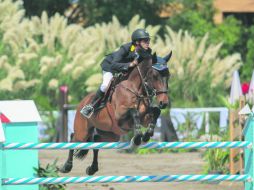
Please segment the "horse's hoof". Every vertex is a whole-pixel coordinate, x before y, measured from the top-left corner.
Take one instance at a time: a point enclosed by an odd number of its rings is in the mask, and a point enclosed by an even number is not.
[[[154,128],[152,128],[151,127],[145,132],[149,135],[150,135],[151,138],[154,134]]]
[[[153,131],[149,133],[149,134],[151,138],[154,134],[154,131]]]
[[[86,174],[88,175],[92,175],[96,173],[98,170],[99,169],[91,166],[88,166],[86,170]]]
[[[150,133],[146,132],[142,137],[142,141],[146,143],[147,142],[149,141],[151,136],[150,137]]]
[[[131,140],[134,146],[138,146],[141,145],[142,140],[142,136],[144,135],[141,134],[137,134],[139,135],[135,135],[132,139],[133,140]]]
[[[63,166],[63,167],[58,170],[62,173],[67,173],[71,171],[73,166],[73,164],[69,162],[66,162]]]

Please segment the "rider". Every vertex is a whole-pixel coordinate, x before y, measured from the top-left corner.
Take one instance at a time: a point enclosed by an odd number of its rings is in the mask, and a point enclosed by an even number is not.
[[[112,78],[114,73],[124,72],[128,71],[129,68],[134,67],[138,64],[138,62],[136,58],[137,57],[137,53],[139,54],[143,52],[144,53],[145,52],[151,54],[151,50],[149,46],[150,44],[150,36],[148,32],[144,29],[138,29],[133,32],[131,37],[132,41],[132,42],[123,45],[116,51],[112,53],[105,57],[106,58],[102,61],[101,65],[103,72],[103,81],[101,85],[91,103],[91,104],[86,105],[81,109],[80,113],[84,116],[88,118],[92,115],[95,109],[99,107],[100,101],[103,97],[106,90]]]

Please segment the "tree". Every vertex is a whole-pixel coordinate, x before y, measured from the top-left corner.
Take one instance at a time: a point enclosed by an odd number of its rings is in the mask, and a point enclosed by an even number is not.
[[[248,35],[250,38],[247,39],[246,47],[247,51],[246,56],[246,61],[244,65],[244,67],[242,67],[241,72],[242,75],[244,80],[246,81],[250,81],[254,67],[254,39],[252,38],[250,37],[253,36],[254,34],[254,26],[251,26],[248,31]]]
[[[85,20],[86,26],[93,25],[97,23],[108,22],[112,20],[112,16],[116,16],[122,25],[126,25],[135,15],[139,15],[143,19],[147,20],[147,24],[163,24],[163,19],[158,16],[162,6],[166,4],[169,0],[138,0],[140,1],[132,0],[120,0],[122,1],[114,0],[78,0],[78,4]]]
[[[243,31],[241,21],[238,20],[231,16],[229,17],[227,17],[222,24],[217,25],[213,25],[213,26],[210,32],[211,36],[211,41],[212,43],[217,42],[223,42],[223,47],[220,53],[220,55],[226,56],[227,55],[234,52],[239,52],[243,55],[245,55],[245,52],[241,51],[245,44],[243,40],[243,35],[244,29]]]
[[[208,32],[210,37],[207,43],[217,43],[222,42],[223,44],[220,50],[219,54],[220,58],[236,52],[240,53],[245,66],[241,68],[241,78],[244,80],[249,80],[253,67],[253,61],[254,55],[253,51],[254,41],[251,36],[254,34],[254,29],[250,30],[248,27],[244,26],[242,20],[238,19],[235,15],[227,16],[221,24],[216,24],[213,22],[213,18],[215,11],[213,4],[213,0],[204,1],[200,0],[184,0],[180,1],[175,1],[182,4],[182,10],[168,19],[167,23],[176,31],[181,29],[188,30],[193,36],[201,38],[203,36]]]
[[[26,11],[26,16],[40,16],[44,10],[45,11],[46,11],[49,16],[53,16],[56,13],[63,15],[65,10],[70,6],[70,1],[68,0],[35,0],[37,1],[31,0],[23,0],[23,5]]]
[[[53,15],[57,12],[63,15],[68,8],[73,9],[73,13],[76,18],[74,19],[70,18],[70,22],[80,22],[81,18],[84,22],[86,27],[98,23],[106,22],[110,22],[113,16],[117,17],[121,24],[126,25],[134,16],[138,14],[142,18],[148,21],[147,24],[163,24],[163,19],[159,15],[161,8],[166,4],[173,0],[142,0],[138,1],[134,0],[120,0],[122,1],[114,0],[79,0],[75,1],[65,0],[36,0],[38,1],[30,0],[24,0],[24,7],[26,11],[26,16],[40,16],[43,11],[46,11],[49,16]],[[73,6],[70,8],[72,4],[77,4],[77,6]]]

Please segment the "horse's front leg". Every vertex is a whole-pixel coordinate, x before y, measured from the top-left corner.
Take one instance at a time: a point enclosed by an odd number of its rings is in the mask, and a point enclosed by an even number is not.
[[[154,129],[156,125],[157,120],[160,115],[161,111],[158,107],[150,107],[149,109],[149,113],[147,113],[151,115],[151,120],[148,125],[148,128],[144,135],[142,136],[142,140],[143,142],[147,142],[151,139],[149,138],[152,137],[154,133]]]
[[[134,136],[131,141],[135,146],[139,146],[141,143],[143,134],[142,133],[141,128],[140,115],[137,109],[133,109],[132,108],[131,113],[134,123]]]

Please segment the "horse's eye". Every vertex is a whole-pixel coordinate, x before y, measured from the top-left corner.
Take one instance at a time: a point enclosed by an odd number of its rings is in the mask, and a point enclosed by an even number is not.
[[[159,79],[159,74],[154,74],[153,77],[156,81],[157,80]]]

